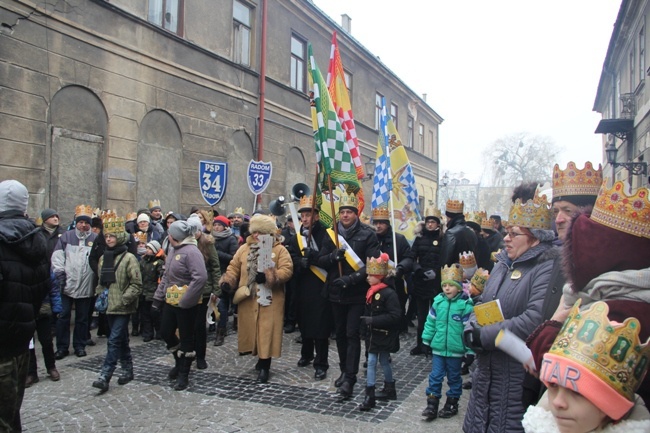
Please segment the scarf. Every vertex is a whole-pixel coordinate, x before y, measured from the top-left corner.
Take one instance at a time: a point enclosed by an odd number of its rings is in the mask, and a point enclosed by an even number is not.
[[[104,251],[103,260],[100,277],[100,284],[105,287],[107,287],[116,282],[116,273],[115,258],[121,254],[127,251],[127,245],[120,245],[113,248],[108,248]],[[119,266],[119,260],[118,263]]]
[[[378,283],[378,284],[371,286],[367,292],[366,297],[366,302],[367,304],[371,304],[374,294],[383,289],[389,286],[383,282]]]
[[[54,233],[58,226],[51,226],[47,224],[44,223],[42,227],[50,234]]]
[[[215,238],[216,239],[224,239],[229,237],[233,235],[231,228],[227,227],[222,231],[218,232],[213,230],[212,234]]]

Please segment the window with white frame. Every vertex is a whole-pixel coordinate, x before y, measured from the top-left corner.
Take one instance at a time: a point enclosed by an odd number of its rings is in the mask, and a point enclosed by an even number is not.
[[[291,87],[299,91],[303,92],[305,91],[306,67],[306,45],[305,41],[294,34],[291,35],[291,48],[290,83]]]
[[[234,0],[233,7],[233,61],[244,66],[250,66],[251,62],[250,60],[252,27],[251,23],[252,10],[246,4],[238,0]]]
[[[413,148],[414,134],[414,121],[413,117],[409,116],[408,115],[407,122],[407,147],[409,148]]]
[[[629,55],[629,63],[630,85],[630,92],[634,92],[636,88],[635,74],[636,66],[636,62],[635,58],[636,50],[635,44],[633,42]]]
[[[380,129],[380,124],[382,105],[382,101],[383,97],[380,93],[376,93],[375,104],[375,129],[378,130]]]
[[[645,26],[642,26],[639,35],[638,39],[639,49],[639,79],[640,81],[644,80],[645,74]]]
[[[390,110],[390,116],[392,120],[395,127],[396,128],[398,128],[398,107],[395,103],[391,103]]]
[[[348,93],[351,106],[353,105],[352,102],[352,86],[353,78],[352,74],[346,71],[344,71],[344,77],[346,86],[348,90]]]
[[[421,153],[423,153],[424,149],[424,125],[420,123],[419,125],[418,132],[418,146],[416,150]]]
[[[182,37],[183,31],[183,20],[184,0],[149,0],[148,21],[154,24],[178,35]]]

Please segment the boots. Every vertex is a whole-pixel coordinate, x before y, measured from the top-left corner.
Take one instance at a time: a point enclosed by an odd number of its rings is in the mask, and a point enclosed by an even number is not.
[[[421,416],[425,417],[427,421],[430,421],[436,419],[438,415],[439,399],[438,397],[431,395],[427,397],[427,406],[422,412]]]
[[[446,402],[443,408],[438,415],[442,418],[449,418],[458,414],[458,398],[447,397]]]
[[[396,400],[397,398],[396,394],[395,381],[389,382],[384,381],[384,387],[376,393],[376,399],[381,400]]]
[[[347,399],[351,397],[353,395],[353,391],[354,383],[349,381],[345,380],[338,389],[338,393],[340,394],[343,399]],[[373,390],[373,402],[374,400],[374,388]]]
[[[334,383],[335,387],[339,388],[342,384],[345,378],[345,372],[343,371],[342,370],[340,376],[336,379]]]
[[[172,352],[175,362],[175,366],[171,368],[169,372],[168,373],[168,380],[172,381],[177,379],[179,372],[180,363],[180,359],[178,354],[178,350],[176,350]]]
[[[234,314],[233,315],[233,331],[237,332],[238,328],[238,318],[236,313]]]
[[[214,346],[221,346],[224,344],[224,340],[226,335],[226,328],[218,327],[216,331],[216,338],[214,342]]]
[[[133,366],[132,362],[128,362],[123,365],[121,374],[118,378],[118,381],[117,381],[119,385],[124,385],[128,383],[134,379]]]
[[[187,388],[189,384],[189,375],[191,367],[194,357],[189,357],[184,353],[179,356],[179,365],[177,381],[174,387],[174,390],[179,391],[183,390]]]
[[[92,383],[92,387],[99,389],[101,394],[102,393],[107,392],[109,388],[109,384],[110,378],[100,375],[98,379]]]
[[[375,391],[375,386],[367,386],[366,389],[366,393],[365,398],[361,405],[359,406],[359,410],[362,411],[368,411],[376,406]]]

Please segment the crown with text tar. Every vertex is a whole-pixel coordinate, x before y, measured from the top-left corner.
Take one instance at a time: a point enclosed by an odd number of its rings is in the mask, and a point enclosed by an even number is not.
[[[311,195],[304,195],[300,198],[299,203],[299,207],[298,212],[306,211],[310,211],[313,206],[316,211],[320,210],[318,204],[314,204],[315,197]]]
[[[86,216],[90,218],[94,217],[93,216],[93,208],[89,205],[77,205],[75,209],[75,216],[77,217],[82,216]]]
[[[629,194],[625,191],[629,188],[627,182],[619,181],[615,182],[611,189],[606,188],[606,179],[602,185],[591,214],[591,220],[595,221],[603,225],[632,235],[646,238],[650,238],[650,209],[649,192],[648,188],[640,188],[633,194]]]
[[[387,275],[389,268],[389,257],[386,253],[382,253],[379,258],[372,257],[367,259],[366,266],[366,275]]]
[[[610,322],[608,318],[609,306],[604,302],[596,302],[583,311],[579,309],[582,300],[578,300],[573,307],[561,330],[548,353],[570,360],[591,372],[621,395],[633,402],[634,393],[641,383],[647,371],[650,359],[650,339],[641,345],[639,337],[640,324],[637,318],[631,317],[620,323]]]
[[[508,221],[508,226],[517,226],[532,229],[551,230],[552,212],[545,195],[535,195],[534,199],[530,199],[524,203],[519,198],[515,201],[510,210]]]
[[[372,220],[375,221],[379,220],[390,221],[391,219],[390,215],[390,211],[387,205],[383,205],[372,209]]]
[[[354,194],[350,194],[344,193],[340,196],[339,207],[339,208],[344,207],[352,207],[358,210],[358,206],[359,202],[357,196]]]
[[[470,280],[471,286],[470,290],[473,297],[483,292],[485,286],[489,278],[489,272],[482,268],[478,268]]]
[[[558,164],[554,165],[552,189],[554,199],[564,196],[597,196],[603,181],[602,171],[602,167],[599,163],[598,169],[594,169],[592,162],[586,162],[583,170],[579,170],[574,162],[569,162],[565,170],[561,170]]]
[[[460,265],[464,268],[469,268],[478,266],[473,252],[469,251],[470,252],[463,252],[459,254],[459,261]]]
[[[441,271],[441,280],[444,285],[444,281],[455,281],[459,283],[463,281],[463,268],[459,264],[455,263],[450,266],[445,265]]]
[[[446,205],[446,212],[461,214],[463,213],[464,209],[464,203],[463,201],[455,200],[447,200]]]
[[[150,200],[148,203],[148,208],[151,209],[155,207],[161,207],[161,203],[160,200],[154,199],[156,200]]]

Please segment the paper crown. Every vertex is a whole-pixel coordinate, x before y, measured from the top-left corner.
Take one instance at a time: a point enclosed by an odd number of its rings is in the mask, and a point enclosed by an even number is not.
[[[358,210],[358,206],[359,202],[357,197],[355,194],[351,194],[343,193],[340,198],[339,204],[339,208],[344,207],[352,207]]]
[[[160,207],[161,205],[161,204],[160,200],[156,200],[158,199],[154,200],[150,200],[148,203],[148,208],[151,209],[155,207]]]
[[[598,195],[603,178],[602,173],[602,167],[599,163],[598,169],[594,169],[591,162],[586,162],[583,170],[578,170],[574,162],[569,162],[565,170],[560,170],[559,165],[555,165],[553,171],[553,178],[552,189],[554,198],[565,196],[594,196]]]
[[[425,216],[424,214],[425,219],[431,217],[441,219],[442,216],[440,210],[436,207],[428,207],[425,211]]]
[[[235,214],[239,214],[243,216],[245,213],[244,208],[242,207],[238,207],[236,208],[235,208],[233,213]]]
[[[298,212],[306,211],[310,211],[314,206],[314,209],[318,211],[319,209],[318,203],[314,205],[314,199],[315,197],[311,195],[304,195],[300,198],[299,203],[299,207]]]
[[[478,268],[470,280],[471,286],[470,290],[473,297],[483,292],[485,286],[489,278],[489,272],[482,268]]]
[[[468,251],[470,252],[463,252],[459,254],[459,262],[461,266],[461,267],[466,268],[476,267],[477,263],[473,251]]]
[[[147,243],[147,234],[148,233],[139,231],[133,234],[133,235],[136,241],[140,243]]]
[[[103,226],[103,234],[114,234],[118,233],[125,232],[125,219],[121,217],[117,217],[116,212],[108,210],[102,213],[101,217]]]
[[[101,219],[101,214],[105,213],[98,207],[93,210],[93,218],[96,217],[100,217]]]
[[[372,257],[367,259],[366,266],[366,275],[387,275],[389,268],[389,257],[386,253],[382,253],[379,258]]]
[[[499,249],[496,251],[492,252],[490,256],[490,260],[495,263],[498,261],[498,257],[499,253],[503,250]]]
[[[492,218],[483,218],[480,223],[480,225],[481,229],[486,230],[490,230],[494,231],[494,223],[496,223],[496,220]]]
[[[580,299],[574,305],[560,332],[547,354],[566,359],[579,368],[596,376],[599,380],[608,385],[624,398],[633,401],[635,391],[641,383],[647,371],[650,359],[650,339],[641,345],[639,337],[640,324],[637,318],[629,317],[621,324],[611,323],[608,318],[609,306],[604,302],[596,302],[585,310],[580,310]],[[544,371],[547,366],[543,364],[541,375],[543,380],[553,376],[552,372]],[[580,392],[580,379],[572,385],[579,387],[576,391]]]
[[[444,285],[444,281],[454,281],[459,283],[463,281],[463,269],[459,264],[455,263],[450,266],[445,265],[441,271],[441,280]]]
[[[102,222],[107,220],[110,219],[115,219],[118,217],[116,211],[114,210],[109,210],[111,209],[107,210],[101,211],[100,216],[99,216],[102,221]]]
[[[519,199],[515,201],[510,210],[508,221],[508,226],[516,226],[534,229],[551,230],[552,211],[548,204],[547,199],[545,195],[535,195],[534,199],[530,199],[524,203]]]
[[[487,213],[484,211],[475,211],[466,213],[464,214],[466,222],[473,222],[479,225],[481,224],[482,220],[487,218]]]
[[[135,220],[137,217],[138,216],[136,212],[128,212],[126,215],[126,221],[128,221]]]
[[[650,238],[650,205],[648,188],[640,188],[633,194],[626,194],[627,184],[622,181],[616,181],[611,189],[606,188],[607,179],[602,185],[590,217],[595,222],[622,232],[641,237]]]
[[[464,203],[463,201],[453,200],[447,200],[446,205],[446,212],[462,214],[464,210]]]
[[[86,216],[90,218],[94,217],[93,216],[93,210],[91,206],[87,205],[77,205],[75,209],[75,216],[77,217],[82,216]]]
[[[383,205],[372,209],[372,220],[375,221],[380,220],[389,221],[391,220],[390,215],[390,210],[389,210],[387,205]]]

